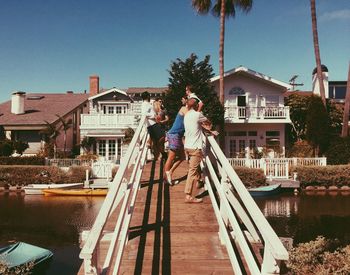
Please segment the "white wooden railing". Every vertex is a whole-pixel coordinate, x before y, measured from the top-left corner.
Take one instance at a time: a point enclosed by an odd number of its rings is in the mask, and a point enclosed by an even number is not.
[[[230,119],[286,119],[290,120],[289,111],[289,106],[284,106],[278,107],[280,106],[272,107],[250,107],[230,106],[226,106],[225,109],[225,118]]]
[[[88,129],[92,128],[94,129],[105,128],[121,128],[130,127],[134,126],[138,124],[138,118],[139,117],[134,114],[82,114],[81,117],[81,124],[80,128],[83,129]]]
[[[253,168],[262,169],[266,177],[273,178],[278,178],[285,179],[289,178],[289,172],[292,166],[327,166],[327,160],[324,156],[319,158],[264,158],[258,159],[236,158],[229,158],[228,160],[233,167],[235,166]]]
[[[219,234],[222,242],[226,246],[233,269],[234,274],[279,274],[280,271],[279,266],[281,262],[288,260],[288,253],[280,240],[266,219],[227,159],[213,137],[208,137],[207,140],[209,145],[205,159],[202,164],[202,168],[205,176],[205,185],[209,193],[218,222],[220,230]],[[252,246],[253,243],[261,244],[264,248],[262,262],[261,266],[257,261]],[[247,270],[242,266],[241,261],[237,258],[240,254],[235,251],[241,251],[241,254],[245,259]]]
[[[98,215],[83,247],[80,254],[80,258],[84,260],[84,274],[117,274],[118,272],[124,250],[128,236],[128,230],[135,202],[140,185],[140,181],[147,154],[146,140],[147,136],[147,131],[145,122],[145,118],[142,118],[126,153],[122,159],[120,166],[114,179],[110,186],[110,188]],[[104,236],[109,233],[111,236],[111,240],[108,249],[107,255],[102,266],[99,265],[100,256],[99,252],[100,242]],[[105,232],[105,226],[110,219],[110,216],[121,202],[120,210],[118,218],[113,225],[115,229],[111,232]]]

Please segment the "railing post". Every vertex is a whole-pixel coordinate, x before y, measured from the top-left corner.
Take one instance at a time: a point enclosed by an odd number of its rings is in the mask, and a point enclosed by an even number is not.
[[[221,200],[225,200],[227,198],[221,198],[220,196],[220,214],[225,225],[227,228],[228,222],[228,216],[226,212],[227,210]],[[220,175],[221,173],[222,177],[220,183],[220,188],[222,189],[223,193],[225,193],[228,187],[228,178],[224,171],[224,169],[222,169]],[[226,245],[225,244],[224,232],[222,232],[223,228],[219,227],[219,233],[218,231],[220,241],[222,245]]]
[[[280,274],[280,271],[279,264],[273,256],[267,246],[265,244],[264,251],[263,261],[262,263],[261,274],[265,275],[276,274]]]

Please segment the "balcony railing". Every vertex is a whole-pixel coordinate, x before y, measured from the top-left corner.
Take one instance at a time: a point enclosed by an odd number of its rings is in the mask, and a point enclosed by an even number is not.
[[[250,107],[230,106],[226,106],[225,109],[225,116],[226,120],[250,120],[254,121],[265,120],[272,120],[277,119],[290,121],[289,110],[289,106],[275,107]]]
[[[82,114],[81,117],[81,124],[80,128],[83,129],[90,129],[92,128],[97,129],[104,128],[102,129],[111,128],[113,129],[118,128],[125,128],[135,126],[138,124],[139,116],[138,116],[134,114]]]

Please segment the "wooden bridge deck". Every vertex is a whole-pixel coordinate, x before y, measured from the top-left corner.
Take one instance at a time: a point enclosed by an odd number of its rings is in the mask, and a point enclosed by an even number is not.
[[[221,245],[218,235],[218,226],[209,197],[205,197],[203,203],[196,204],[185,203],[184,186],[187,169],[187,162],[182,163],[175,173],[174,178],[182,180],[175,186],[164,185],[159,180],[162,176],[162,165],[159,160],[156,164],[151,162],[146,165],[141,180],[141,185],[131,222],[128,242],[123,257],[119,274],[233,274],[231,265],[225,247]],[[107,243],[100,245],[101,262],[107,253]],[[82,265],[78,274],[83,274],[83,265]]]

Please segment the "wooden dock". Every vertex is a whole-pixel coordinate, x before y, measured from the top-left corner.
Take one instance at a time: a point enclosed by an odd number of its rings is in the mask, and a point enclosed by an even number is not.
[[[232,267],[225,248],[220,242],[218,234],[218,225],[209,197],[204,197],[204,202],[199,204],[185,203],[184,185],[187,172],[187,163],[183,162],[174,174],[174,178],[181,180],[177,186],[170,186],[161,182],[162,174],[162,165],[159,160],[157,163],[151,162],[146,165],[141,181],[142,185],[138,195],[129,230],[129,240],[123,255],[119,274],[233,274]],[[100,266],[107,252],[107,239],[100,247]],[[84,274],[82,265],[78,274]],[[116,220],[118,213],[112,213]],[[112,230],[108,224],[106,230]]]

